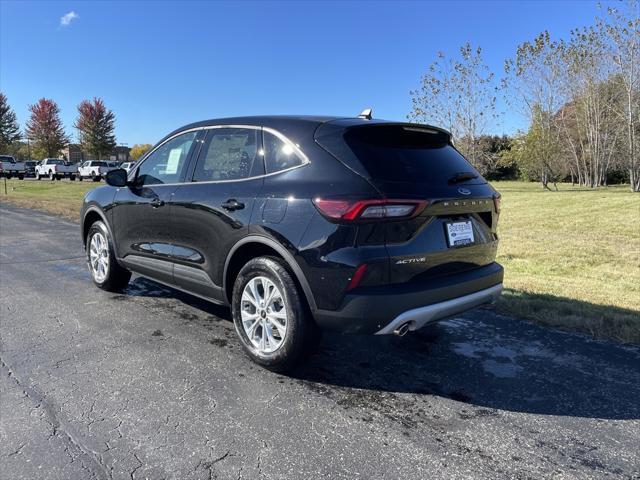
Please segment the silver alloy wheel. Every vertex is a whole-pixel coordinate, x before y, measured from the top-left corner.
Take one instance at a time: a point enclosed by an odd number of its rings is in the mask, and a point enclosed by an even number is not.
[[[104,235],[99,232],[97,232],[91,237],[89,251],[89,261],[92,274],[96,282],[101,283],[107,276],[109,269],[109,255],[108,244]]]
[[[283,295],[273,281],[263,276],[259,276],[251,279],[244,288],[241,299],[241,318],[244,331],[254,347],[262,354],[274,353],[283,343],[287,332],[287,311]]]

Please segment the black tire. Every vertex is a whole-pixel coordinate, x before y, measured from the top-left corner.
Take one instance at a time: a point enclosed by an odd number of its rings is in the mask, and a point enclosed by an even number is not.
[[[89,272],[95,285],[104,290],[112,292],[120,292],[127,286],[131,277],[131,272],[124,268],[117,262],[112,243],[108,230],[102,221],[97,221],[93,223],[88,232],[86,240],[86,253]],[[91,241],[94,235],[99,232],[106,239],[108,247],[108,266],[107,273],[104,279],[97,281],[90,263],[90,253]]]
[[[258,364],[270,370],[278,372],[286,372],[291,370],[301,363],[305,356],[313,351],[312,347],[319,338],[318,329],[309,314],[306,302],[286,264],[278,257],[259,257],[249,261],[241,270],[235,280],[232,297],[232,314],[235,328],[244,350],[251,359]],[[249,281],[258,276],[266,277],[277,286],[281,292],[287,311],[287,320],[286,333],[281,345],[274,351],[270,353],[262,353],[253,345],[242,324],[241,310],[242,294]]]
[[[49,171],[49,175],[48,173],[49,179],[50,181],[54,181],[55,180],[55,176],[53,172],[54,171]]]
[[[41,177],[39,173],[37,171],[35,174],[35,180],[40,181],[41,179]]]
[[[83,181],[83,177],[80,175],[78,175],[78,181],[82,182]]]
[[[24,176],[23,174],[19,174],[18,177],[19,180],[24,180]]]
[[[70,181],[75,181],[76,177],[74,175],[70,175],[69,177]]]

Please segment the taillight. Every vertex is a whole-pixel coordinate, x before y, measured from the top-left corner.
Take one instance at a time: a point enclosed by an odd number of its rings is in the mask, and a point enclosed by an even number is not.
[[[325,217],[333,220],[352,221],[366,221],[386,219],[395,219],[410,218],[419,214],[427,205],[427,201],[378,199],[372,200],[326,199],[323,199],[317,198],[313,202],[318,209]]]
[[[499,194],[495,194],[493,197],[494,205],[496,213],[500,213],[501,195]]]

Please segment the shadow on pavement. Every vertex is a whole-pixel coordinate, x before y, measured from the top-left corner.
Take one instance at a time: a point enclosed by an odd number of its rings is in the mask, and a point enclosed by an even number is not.
[[[343,400],[370,395],[370,401],[376,401],[380,392],[402,393],[418,395],[436,395],[482,407],[524,413],[607,419],[640,419],[640,348],[591,339],[583,335],[566,333],[542,327],[510,317],[498,315],[490,309],[479,309],[409,334],[404,337],[325,334],[319,351],[290,376],[330,395],[333,389]],[[159,297],[171,296],[197,309],[230,321],[229,310],[142,278],[136,278],[127,290],[127,295]]]

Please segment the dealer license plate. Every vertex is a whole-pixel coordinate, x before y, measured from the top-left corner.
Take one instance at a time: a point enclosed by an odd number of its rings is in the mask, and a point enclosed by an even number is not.
[[[465,221],[463,222],[457,222],[447,223],[446,227],[448,238],[449,247],[456,247],[474,244],[474,235],[471,221]]]

